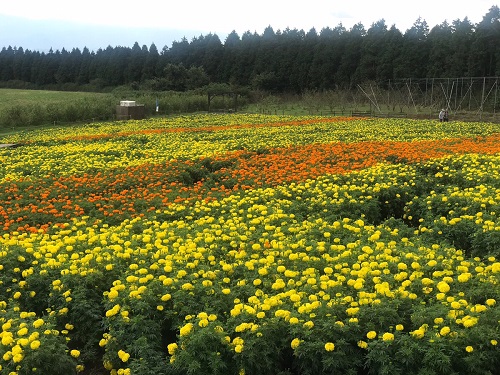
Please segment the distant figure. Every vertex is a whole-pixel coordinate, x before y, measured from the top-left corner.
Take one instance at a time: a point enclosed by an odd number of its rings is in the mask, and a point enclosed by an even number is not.
[[[445,120],[445,113],[446,113],[444,109],[440,109],[442,110],[439,113],[439,120],[440,122],[444,122]]]
[[[443,120],[444,122],[448,122],[449,118],[448,110],[445,110]]]

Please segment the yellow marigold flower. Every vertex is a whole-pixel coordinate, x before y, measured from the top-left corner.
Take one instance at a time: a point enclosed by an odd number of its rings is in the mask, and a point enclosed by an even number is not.
[[[170,355],[174,355],[176,351],[178,348],[178,347],[177,343],[170,343],[172,344],[168,344],[167,348]]]
[[[203,280],[202,285],[205,287],[209,287],[213,285],[212,281],[210,280]]]
[[[20,354],[24,351],[23,350],[21,346],[19,345],[15,345],[12,349],[12,351],[11,349],[13,355]]]
[[[348,316],[351,316],[356,315],[359,311],[359,307],[353,307],[346,309],[346,312]]]
[[[38,339],[40,335],[41,334],[37,331],[33,332],[32,332],[29,337],[29,341],[31,342]]]
[[[236,345],[242,345],[244,344],[244,340],[240,337],[239,336],[233,339],[233,344]],[[230,342],[230,337],[227,336],[227,338]]]
[[[108,293],[108,299],[112,300],[115,299],[119,296],[119,294],[117,290],[114,289],[112,290]]]
[[[1,341],[2,345],[7,346],[11,344],[14,340],[13,339],[12,334],[6,335],[8,334],[4,334]]]
[[[469,328],[477,324],[478,319],[474,317],[467,316],[463,318],[462,323],[465,326],[463,327]]]
[[[130,356],[130,354],[122,350],[119,350],[118,352],[118,356],[122,361],[123,362],[127,362]]]
[[[369,331],[366,335],[366,336],[368,339],[372,339],[376,338],[377,334],[375,331]]]
[[[235,346],[234,351],[237,353],[241,353],[243,350],[244,346],[241,344],[239,344]]]
[[[494,339],[490,341],[491,345],[496,346],[498,344],[497,340],[494,340]]]
[[[405,327],[401,324],[397,324],[399,325],[396,325],[396,330],[398,331],[402,331],[404,328]]]
[[[198,323],[199,326],[203,328],[204,327],[208,326],[208,319],[201,319]]]
[[[394,334],[387,332],[385,333],[384,333],[382,337],[383,341],[393,341],[394,339]]]
[[[367,343],[364,341],[361,340],[357,342],[358,347],[359,347],[363,349],[366,349],[368,347],[368,343]]]
[[[486,302],[487,305],[490,306],[494,306],[496,304],[496,300],[494,299],[487,299]]]
[[[30,343],[30,348],[33,350],[35,350],[39,348],[41,343],[40,342],[39,340],[35,340]]]
[[[222,293],[226,295],[230,294],[231,292],[229,288],[224,288],[223,290],[222,288]]]
[[[250,324],[245,322],[242,323],[235,327],[235,332],[243,332],[248,329],[250,328]]]
[[[165,302],[171,299],[171,295],[169,294],[164,294],[163,296],[162,294],[161,301]]]
[[[115,304],[112,309],[106,311],[106,317],[110,317],[115,315],[119,312],[120,308],[121,308],[119,304]]]
[[[191,331],[193,327],[193,324],[191,323],[187,323],[187,324],[183,326],[180,330],[180,336],[187,336]]]
[[[438,290],[442,293],[446,293],[450,291],[450,287],[447,282],[442,281],[437,284],[437,286]]]
[[[75,358],[78,358],[80,355],[80,351],[74,349],[70,351],[70,355]]]
[[[469,353],[473,352],[473,350],[474,350],[472,346],[468,346],[464,349]]]
[[[330,342],[327,342],[324,347],[326,351],[332,351],[336,348],[335,347],[334,343]]]
[[[428,286],[433,284],[433,280],[432,280],[428,278],[423,278],[421,281],[424,286]]]
[[[306,328],[310,328],[309,329],[314,327],[314,322],[312,321],[308,321],[306,322],[302,325]]]
[[[104,361],[104,363],[103,364],[105,369],[109,371],[113,369],[113,365],[112,363],[108,361]]]
[[[491,265],[491,269],[493,273],[500,273],[500,262],[496,262]]]
[[[475,312],[482,312],[487,310],[488,308],[486,306],[479,304],[478,304],[474,306],[470,309],[470,311]]]
[[[463,273],[461,274],[457,277],[457,280],[460,282],[467,282],[470,278],[472,275],[469,273]]]
[[[291,341],[291,347],[292,349],[296,349],[300,344],[300,342],[302,341],[297,338],[296,338]]]
[[[415,330],[411,332],[411,335],[416,338],[420,339],[420,338],[424,337],[426,331],[421,328],[417,329],[419,330]]]

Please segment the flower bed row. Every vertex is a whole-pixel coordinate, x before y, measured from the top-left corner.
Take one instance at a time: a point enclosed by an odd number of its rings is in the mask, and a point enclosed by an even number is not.
[[[487,137],[411,142],[330,143],[266,149],[262,147],[192,160],[176,160],[126,169],[109,169],[82,177],[54,172],[52,178],[23,178],[1,183],[6,195],[0,201],[7,219],[20,212],[18,225],[5,225],[0,241],[0,321],[1,325],[0,372],[8,374],[48,373],[173,374],[329,374],[335,372],[350,374],[493,373],[499,365],[500,278],[499,170],[499,158],[494,134]],[[28,204],[40,211],[39,221],[21,225],[36,216],[22,212]],[[411,122],[404,123],[408,134],[414,133]],[[58,205],[65,193],[65,207]],[[127,143],[127,136],[116,137]]]

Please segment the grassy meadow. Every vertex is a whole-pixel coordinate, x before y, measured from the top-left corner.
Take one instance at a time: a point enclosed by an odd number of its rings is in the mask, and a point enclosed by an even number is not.
[[[99,122],[68,127],[51,127],[0,134],[0,143],[18,143],[20,147],[0,150],[0,372],[11,375],[40,374],[66,375],[269,374],[293,375],[342,374],[495,374],[500,365],[500,141],[500,125],[492,123],[378,118],[244,114],[193,114],[117,122]]]
[[[109,96],[109,94],[99,93],[75,92],[52,91],[46,90],[28,90],[12,89],[0,88],[0,111],[4,110],[9,107],[17,105],[30,105],[37,102],[46,103],[51,103],[60,104],[69,100],[76,100],[92,98],[103,98]]]
[[[135,91],[125,87],[119,87],[107,93],[53,91],[43,90],[0,89],[0,134],[20,130],[27,130],[34,127],[71,126],[78,124],[115,120],[115,107],[122,100],[135,100],[140,104],[144,104],[146,117],[179,115],[185,113],[196,113],[209,111],[207,95],[204,91],[176,92],[157,92]],[[317,116],[348,116],[362,112],[370,112],[374,117],[413,118],[429,120],[437,119],[440,108],[424,107],[394,98],[389,102],[380,104],[376,107],[360,92],[340,91],[308,92],[301,95],[274,96],[259,92],[249,92],[238,97],[236,105],[230,98],[219,95],[211,98],[210,112],[236,112],[271,115]],[[476,111],[457,110],[450,113],[451,121],[499,122],[498,112],[491,113]],[[156,103],[157,99],[160,111],[156,112]]]

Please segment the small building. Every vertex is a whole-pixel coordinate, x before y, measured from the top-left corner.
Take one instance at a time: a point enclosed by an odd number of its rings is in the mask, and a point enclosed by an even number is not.
[[[145,105],[138,105],[135,101],[131,101],[125,100],[127,101],[120,101],[120,105],[116,105],[116,120],[142,119],[146,118],[145,117]]]

